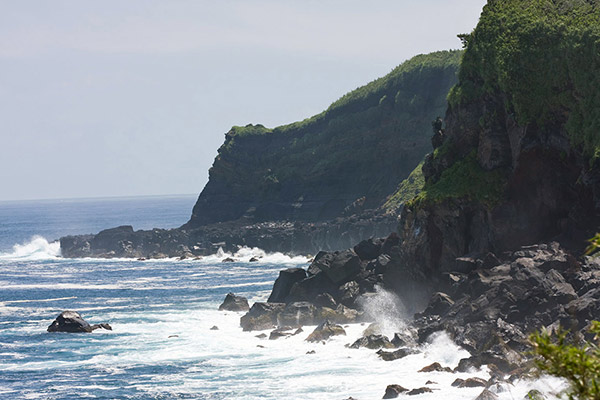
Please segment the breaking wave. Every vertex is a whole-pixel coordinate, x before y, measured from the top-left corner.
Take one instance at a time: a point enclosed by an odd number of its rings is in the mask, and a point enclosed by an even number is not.
[[[22,244],[17,244],[13,246],[13,252],[0,253],[0,259],[11,259],[34,260],[42,260],[60,257],[60,243],[57,241],[49,242],[44,238],[40,236],[34,236],[29,242]]]

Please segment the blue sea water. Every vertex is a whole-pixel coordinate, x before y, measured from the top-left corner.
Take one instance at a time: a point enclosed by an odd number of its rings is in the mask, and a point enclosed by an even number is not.
[[[455,346],[444,334],[435,335],[415,354],[393,362],[382,362],[372,349],[349,349],[345,345],[357,339],[366,327],[358,324],[346,326],[347,336],[337,337],[325,344],[310,344],[304,340],[314,327],[305,327],[304,332],[289,338],[272,341],[255,337],[259,332],[243,332],[239,326],[240,313],[216,311],[228,291],[248,297],[249,301],[265,301],[280,269],[308,265],[306,257],[291,258],[281,254],[266,254],[258,249],[242,249],[236,254],[221,253],[198,260],[62,259],[55,239],[65,234],[92,233],[112,226],[131,224],[135,229],[180,226],[188,219],[196,196],[166,197],[0,203],[0,399],[348,399],[380,399],[388,384],[400,384],[409,388],[425,386],[428,380],[434,392],[422,395],[419,399],[438,399],[441,393],[447,399],[475,398],[480,389],[455,389],[450,383],[458,377],[489,376],[485,369],[467,374],[417,373],[419,369],[435,361],[452,368],[469,353]],[[47,333],[47,327],[62,310],[77,310],[91,323],[109,322],[114,330],[97,330],[89,334]],[[406,326],[393,295],[382,290],[375,299],[373,317],[391,333]],[[521,398],[530,389],[535,387],[547,393],[560,388],[560,382],[547,379],[534,382],[523,382],[499,392],[500,398]],[[221,263],[222,259],[229,256],[236,258],[236,263]],[[262,257],[258,263],[247,262],[253,256]]]

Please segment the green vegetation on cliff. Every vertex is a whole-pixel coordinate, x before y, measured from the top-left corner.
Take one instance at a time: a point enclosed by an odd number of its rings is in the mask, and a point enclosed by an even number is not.
[[[191,225],[199,225],[251,216],[256,220],[288,219],[293,220],[322,220],[340,215],[346,207],[362,196],[366,198],[365,208],[378,208],[385,200],[410,173],[430,149],[431,119],[445,113],[447,92],[457,81],[457,73],[462,51],[443,51],[425,55],[419,55],[392,70],[389,74],[343,96],[322,113],[302,121],[270,129],[260,125],[233,127],[228,134],[209,173],[209,181],[194,208]]]
[[[386,212],[395,213],[402,205],[411,200],[421,192],[425,184],[425,182],[422,170],[423,162],[421,162],[410,174],[407,178],[400,183],[397,189],[386,201],[382,207]]]
[[[428,181],[419,192],[409,203],[412,207],[427,204],[435,203],[448,198],[465,198],[477,201],[488,206],[493,206],[501,199],[504,192],[506,180],[505,171],[499,170],[487,171],[482,168],[477,161],[475,152],[472,152],[463,159],[456,162],[442,172],[441,177],[435,182]]]
[[[484,9],[477,27],[470,35],[463,36],[466,47],[459,76],[460,82],[450,93],[448,99],[451,107],[476,101],[487,96],[496,96],[502,92],[508,116],[512,115],[520,125],[534,125],[541,129],[556,126],[565,126],[574,146],[580,146],[585,155],[594,158],[598,156],[600,146],[600,1],[593,0],[490,0]]]

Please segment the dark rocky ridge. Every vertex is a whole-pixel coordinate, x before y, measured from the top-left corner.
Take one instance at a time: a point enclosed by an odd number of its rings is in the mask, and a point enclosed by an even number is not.
[[[328,221],[309,223],[278,221],[274,222],[252,223],[248,221],[232,221],[208,225],[193,229],[156,229],[145,231],[134,231],[130,225],[109,229],[94,235],[67,236],[60,239],[62,257],[124,257],[137,258],[192,257],[213,254],[220,248],[226,251],[234,252],[243,246],[260,248],[268,252],[280,252],[303,255],[316,253],[321,250],[342,250],[365,238],[386,235],[397,228],[397,216],[371,212],[365,212],[360,214]]]

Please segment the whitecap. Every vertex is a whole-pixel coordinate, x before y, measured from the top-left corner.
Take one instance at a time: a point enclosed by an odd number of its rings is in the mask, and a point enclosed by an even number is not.
[[[60,248],[60,244],[58,241],[48,242],[48,240],[41,236],[35,235],[29,242],[21,244],[15,244],[13,247],[13,251],[8,253],[0,253],[0,259],[36,260],[41,260],[57,258],[61,256]]]

